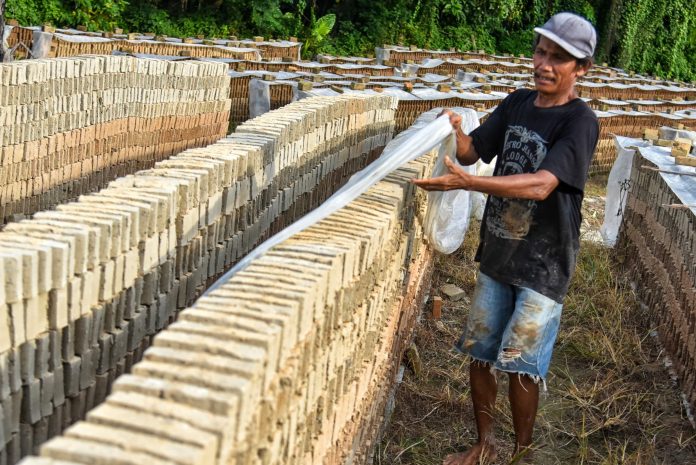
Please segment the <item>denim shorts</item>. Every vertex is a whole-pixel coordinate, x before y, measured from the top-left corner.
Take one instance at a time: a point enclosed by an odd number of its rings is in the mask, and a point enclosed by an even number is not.
[[[502,283],[480,272],[477,283],[466,329],[456,345],[458,350],[469,355],[475,360],[484,362],[501,371],[530,375],[537,382],[546,379],[554,343],[559,329],[562,304],[531,289]]]

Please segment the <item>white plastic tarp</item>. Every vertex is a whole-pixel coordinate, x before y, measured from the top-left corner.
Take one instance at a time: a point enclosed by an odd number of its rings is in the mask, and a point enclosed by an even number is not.
[[[642,140],[616,136],[615,140],[618,152],[617,159],[613,166],[608,179],[604,222],[600,229],[600,234],[607,245],[614,247],[623,215],[628,192],[632,187],[630,177],[635,151],[639,152],[640,156],[652,162],[661,170],[660,175],[672,191],[684,205],[688,205],[692,213],[696,214],[696,183],[694,179],[696,168],[675,164],[675,159],[671,155],[670,148],[650,145],[650,143]]]
[[[617,157],[610,172],[607,183],[607,191],[605,205],[605,212],[604,221],[600,229],[600,233],[603,240],[606,245],[613,247],[615,244],[625,208],[627,194],[630,188],[631,181],[630,179],[633,160],[633,156],[637,147],[650,145],[649,143],[642,140],[618,136],[614,138],[617,151]]]

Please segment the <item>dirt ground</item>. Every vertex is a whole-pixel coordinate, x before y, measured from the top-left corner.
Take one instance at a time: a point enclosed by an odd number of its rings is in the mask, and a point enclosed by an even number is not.
[[[602,223],[606,177],[595,177],[590,180],[583,205],[582,245],[575,277],[565,303],[560,331],[547,381],[548,391],[542,394],[535,432],[535,463],[540,465],[595,464],[611,465],[696,464],[696,432],[689,420],[678,388],[665,367],[664,355],[657,345],[649,318],[637,303],[631,289],[612,260],[612,252],[597,243],[599,227]],[[438,256],[431,295],[442,295],[444,300],[441,321],[428,320],[429,304],[425,309],[422,322],[417,326],[415,340],[424,369],[418,377],[408,367],[397,390],[395,406],[390,422],[374,457],[374,464],[439,465],[446,454],[466,449],[476,441],[468,378],[468,360],[451,349],[465,325],[477,271],[473,258],[478,239],[478,224],[472,224],[462,247],[451,256]],[[514,438],[507,395],[507,376],[499,375],[496,433],[499,456],[496,464],[510,464]],[[447,300],[439,290],[444,283],[453,283],[467,291],[467,297],[455,302]]]

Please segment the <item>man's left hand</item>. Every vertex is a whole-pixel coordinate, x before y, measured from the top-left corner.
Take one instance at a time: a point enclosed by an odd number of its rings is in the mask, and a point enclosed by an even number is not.
[[[457,189],[468,189],[470,184],[469,181],[473,176],[467,173],[458,166],[447,156],[446,156],[444,160],[445,165],[448,169],[448,173],[444,175],[427,179],[416,179],[412,180],[413,184],[427,191],[445,191]]]

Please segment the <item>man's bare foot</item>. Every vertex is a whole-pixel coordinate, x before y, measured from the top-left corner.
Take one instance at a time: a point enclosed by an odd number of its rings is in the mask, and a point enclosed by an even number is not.
[[[478,465],[491,464],[496,460],[497,454],[493,446],[489,444],[476,443],[472,448],[465,452],[452,454],[446,456],[443,462],[443,465]]]

